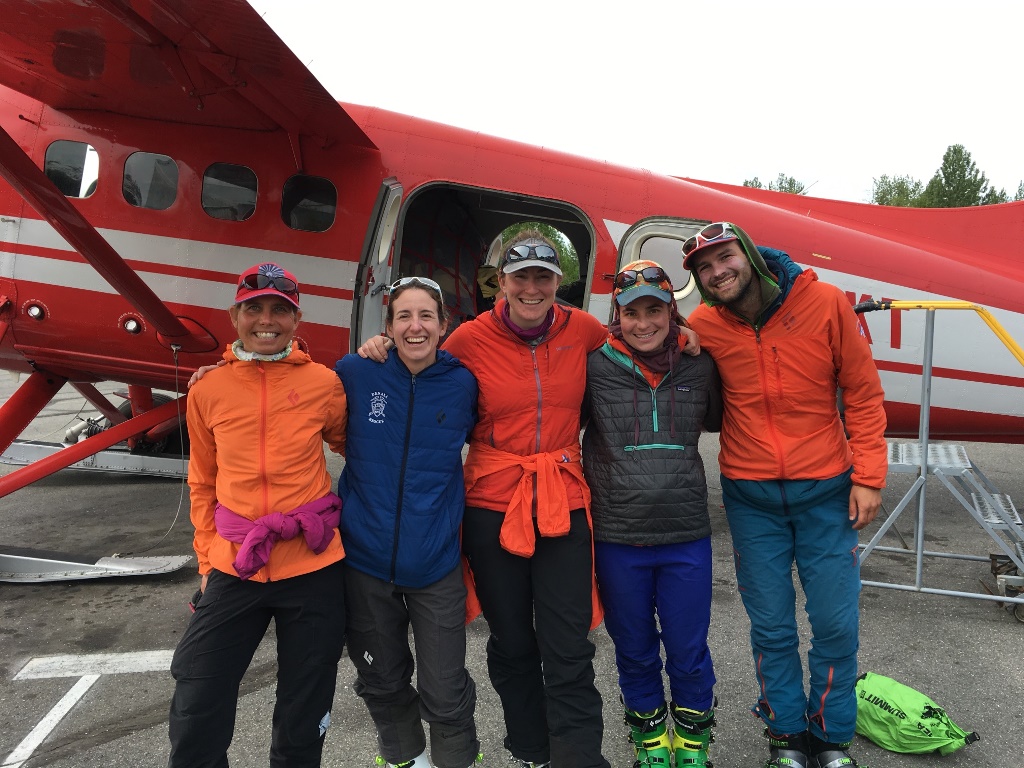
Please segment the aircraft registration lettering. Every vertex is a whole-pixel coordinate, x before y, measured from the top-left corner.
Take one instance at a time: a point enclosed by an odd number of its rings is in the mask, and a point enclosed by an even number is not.
[[[893,309],[888,312],[890,319],[890,348],[894,350],[901,348],[902,322],[902,313],[906,310],[898,309]],[[861,303],[875,301],[870,294],[861,294],[858,300],[854,291],[846,290],[845,294],[853,307]],[[873,344],[872,336],[864,313],[859,313],[858,319],[863,333],[869,344]],[[893,301],[890,297],[883,297],[879,300],[883,302]]]

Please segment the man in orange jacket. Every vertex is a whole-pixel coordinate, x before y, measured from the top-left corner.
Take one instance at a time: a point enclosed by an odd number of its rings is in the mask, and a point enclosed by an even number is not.
[[[240,682],[272,618],[276,625],[279,667],[269,764],[274,768],[314,768],[319,765],[334,696],[338,661],[343,648],[345,618],[342,548],[338,527],[342,501],[332,492],[322,442],[338,453],[344,449],[347,399],[336,373],[312,360],[292,339],[301,317],[296,277],[275,264],[260,264],[241,274],[230,316],[239,337],[224,353],[225,364],[208,372],[189,392],[187,414],[190,442],[189,486],[201,587],[192,618],[174,654],[170,671],[177,681],[169,715],[170,768],[227,767],[227,750],[232,738]]]
[[[847,753],[856,722],[855,684],[857,675],[859,572],[858,533],[877,516],[888,467],[882,387],[865,337],[845,295],[779,251],[756,246],[736,224],[721,222],[709,225],[683,243],[684,266],[692,272],[704,302],[687,318],[720,369],[724,407],[720,460],[723,496],[733,541],[738,586],[751,623],[751,642],[761,695],[753,710],[766,724],[771,754],[765,768],[838,768],[857,765]],[[795,592],[791,570],[796,561],[813,635],[808,656],[810,693],[805,692],[795,613]],[[837,406],[836,389],[842,389],[846,425]]]

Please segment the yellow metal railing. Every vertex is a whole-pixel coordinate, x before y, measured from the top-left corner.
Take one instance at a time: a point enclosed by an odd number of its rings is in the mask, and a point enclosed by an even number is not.
[[[901,309],[906,310],[916,309],[935,310],[943,309],[958,310],[974,310],[983,320],[1020,363],[1024,367],[1024,351],[988,310],[981,306],[971,302],[950,300],[926,301],[915,301],[893,300],[891,301],[872,301],[860,303],[855,309],[859,312],[877,310]]]

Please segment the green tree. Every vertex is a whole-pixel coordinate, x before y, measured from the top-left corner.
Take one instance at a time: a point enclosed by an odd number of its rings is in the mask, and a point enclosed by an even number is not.
[[[924,190],[924,186],[922,182],[908,175],[891,177],[884,175],[879,178],[874,178],[871,202],[878,205],[908,207],[915,207],[919,205],[919,200]]]
[[[776,180],[768,183],[768,190],[797,194],[804,194],[806,189],[806,185],[791,176],[788,176],[780,172]],[[763,189],[764,185],[760,181],[758,177],[743,181],[743,186],[754,188]]]
[[[941,165],[927,185],[919,200],[920,207],[961,207],[983,205],[988,200],[989,190],[988,179],[977,167],[970,154],[963,145],[957,144],[950,146],[944,154]]]
[[[534,221],[525,221],[510,226],[501,232],[502,243],[507,243],[522,231],[528,229],[537,229],[557,246],[560,251],[559,255],[560,265],[563,272],[562,284],[567,285],[578,281],[580,277],[579,257],[571,241],[560,230],[547,224]]]
[[[1010,199],[1004,188],[998,191],[994,188],[990,187],[984,197],[981,204],[984,205],[996,204],[1009,202]]]
[[[1016,194],[1013,201],[1024,201],[1024,181],[1020,181]]]
[[[806,185],[791,176],[787,176],[780,172],[776,181],[769,183],[769,189],[775,191],[797,194],[805,194]]]

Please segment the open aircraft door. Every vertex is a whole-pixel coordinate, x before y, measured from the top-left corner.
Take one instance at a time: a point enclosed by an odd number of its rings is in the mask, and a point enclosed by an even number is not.
[[[350,337],[350,349],[354,352],[365,340],[383,331],[384,309],[384,299],[387,293],[392,263],[392,248],[402,199],[403,189],[397,179],[389,178],[384,181],[379,192],[361,255],[357,278],[353,290],[353,312]]]
[[[696,283],[689,271],[683,268],[681,248],[683,242],[709,223],[710,221],[661,216],[643,218],[624,231],[619,244],[618,270],[634,260],[645,259],[655,261],[665,269],[671,279],[678,308],[684,318],[700,303],[700,296],[696,288]]]

